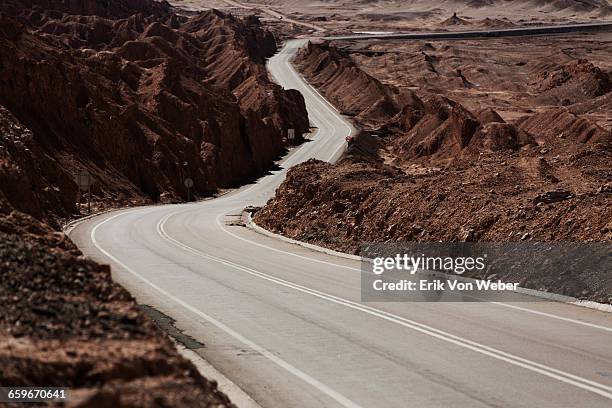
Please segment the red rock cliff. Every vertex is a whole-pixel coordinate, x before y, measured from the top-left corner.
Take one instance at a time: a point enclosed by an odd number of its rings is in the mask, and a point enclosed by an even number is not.
[[[218,188],[236,186],[263,173],[283,150],[282,137],[290,127],[300,134],[309,128],[304,102],[299,92],[285,90],[270,81],[265,70],[265,60],[277,50],[274,38],[255,18],[239,19],[213,10],[189,18],[176,14],[164,2],[123,0],[110,2],[8,1],[1,4],[0,39],[0,104],[31,131],[30,151],[55,163],[59,176],[48,179],[48,188],[58,194],[53,204],[46,203],[38,186],[32,183],[42,169],[24,169],[26,182],[17,188],[14,183],[2,183],[1,190],[20,188],[33,194],[32,200],[20,201],[17,208],[36,216],[49,212],[64,217],[73,212],[76,187],[71,176],[80,169],[88,169],[98,181],[94,194],[97,201],[174,200],[186,194],[181,180],[188,176],[195,180],[195,193],[200,196],[209,195]]]

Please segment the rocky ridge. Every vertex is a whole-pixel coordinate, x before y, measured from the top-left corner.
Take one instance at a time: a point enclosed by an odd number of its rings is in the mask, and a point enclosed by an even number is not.
[[[351,253],[359,253],[361,243],[368,242],[417,241],[421,242],[458,241],[506,242],[521,241],[562,241],[583,242],[612,240],[612,214],[609,203],[612,198],[612,133],[565,107],[544,108],[510,123],[492,109],[473,112],[445,96],[421,92],[402,99],[405,104],[397,112],[394,107],[372,121],[356,114],[356,119],[364,130],[349,147],[347,154],[336,166],[313,160],[293,168],[273,199],[255,214],[255,221],[269,230],[300,240]],[[317,81],[330,65],[360,69],[354,61],[330,61],[331,57],[350,59],[349,55],[330,50],[331,45],[325,44],[317,51],[318,45],[311,45],[298,62],[307,78],[314,78],[325,97],[351,107],[351,94],[342,90],[351,88],[351,78],[368,78],[380,88],[379,97],[399,93],[364,72]],[[535,276],[518,276],[524,286],[604,302],[611,302],[612,284],[605,276],[576,277],[575,284],[564,286],[564,277]],[[359,103],[376,104],[380,98],[367,98]],[[368,111],[368,106],[360,106],[361,112]]]
[[[232,187],[253,179],[272,166],[274,159],[285,150],[282,140],[288,129],[295,129],[298,136],[309,129],[303,98],[295,91],[284,91],[267,77],[264,60],[276,51],[275,39],[253,18],[240,19],[213,10],[188,18],[173,12],[166,3],[151,2],[150,9],[137,2],[112,2],[105,8],[97,2],[71,2],[68,9],[60,2],[35,2],[29,9],[16,1],[3,2],[0,35],[2,42],[0,76],[0,104],[32,132],[28,150],[40,150],[54,160],[63,163],[61,181],[44,187],[57,190],[65,205],[49,207],[47,216],[68,217],[73,213],[76,185],[71,180],[76,172],[86,168],[97,180],[93,195],[99,207],[153,201],[174,201],[187,198],[182,179],[192,177],[196,196],[212,195],[221,187]],[[85,15],[75,14],[84,10],[92,12]],[[136,3],[140,8],[129,9]]]

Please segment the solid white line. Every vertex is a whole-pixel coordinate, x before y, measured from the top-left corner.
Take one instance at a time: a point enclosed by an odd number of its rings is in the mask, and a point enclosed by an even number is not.
[[[238,208],[219,215],[216,220],[217,224],[224,232],[238,240],[273,251],[318,263],[345,269],[361,272],[361,269],[329,262],[290,252],[279,249],[247,239],[231,232],[223,226],[220,220],[223,216],[227,216],[228,213],[239,210],[241,209]],[[612,332],[612,328],[557,315],[545,312],[538,311],[510,304],[499,302],[487,302],[497,306],[504,307],[524,312],[542,316],[588,327],[605,331]]]
[[[159,221],[157,225],[158,233],[165,240],[195,255],[236,269],[265,280],[350,308],[403,326],[433,337],[456,345],[532,371],[591,392],[612,400],[612,387],[602,384],[511,354],[449,333],[415,321],[351,301],[346,299],[290,282],[224,259],[206,254],[171,237],[166,231],[164,226],[168,219],[175,214],[170,213]]]
[[[348,133],[341,138],[342,142],[332,153],[326,161],[332,162],[339,151],[345,148],[344,139],[345,136],[353,135],[356,129],[346,121],[335,107],[321,95],[319,91],[315,88],[299,74],[297,72],[289,61],[290,55],[286,56],[287,61],[286,65],[287,71],[293,78],[295,80],[302,85],[302,91],[305,91],[311,95],[318,104],[321,107],[333,116],[337,117],[339,122],[348,130]],[[330,127],[334,128],[333,124],[331,124],[324,119],[326,113],[323,113],[318,119],[328,125],[333,125]],[[312,104],[316,106],[317,104]]]
[[[191,361],[202,375],[209,379],[213,379],[217,382],[219,390],[227,395],[233,403],[242,408],[263,408],[252,398],[247,394],[236,384],[220,372],[199,354],[193,350],[186,348],[182,343],[177,343],[176,348],[181,355]]]
[[[342,268],[356,271],[361,273],[361,269],[342,265],[301,255],[294,253],[288,252],[259,243],[239,236],[235,234],[224,228],[221,222],[221,218],[225,217],[229,213],[243,209],[239,208],[227,212],[219,214],[216,218],[216,223],[224,232],[233,237],[244,242],[260,247],[268,249],[276,252],[294,256],[295,257],[318,263],[338,268]]]
[[[578,320],[557,315],[549,313],[526,308],[515,305],[498,302],[489,302],[492,304],[499,306],[513,309],[518,310],[529,313],[559,320],[588,327],[610,332],[612,332],[612,328],[596,324]],[[561,304],[566,304],[564,303],[558,303]]]
[[[270,360],[279,366],[312,386],[319,391],[325,394],[343,406],[349,408],[360,408],[360,406],[294,366],[252,341],[248,339],[220,321],[194,307],[155,284],[118,259],[100,245],[96,238],[96,233],[99,227],[116,218],[126,213],[121,213],[108,218],[96,225],[92,230],[90,234],[91,240],[95,247],[103,254],[125,270],[176,303],[212,324],[229,335]]]

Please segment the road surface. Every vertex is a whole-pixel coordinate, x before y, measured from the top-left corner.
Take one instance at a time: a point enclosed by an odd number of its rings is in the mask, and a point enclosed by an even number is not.
[[[593,23],[540,26],[526,27],[504,28],[484,30],[455,31],[433,32],[402,32],[394,33],[342,35],[323,37],[327,40],[362,40],[381,39],[385,40],[394,39],[425,40],[459,39],[503,37],[532,36],[571,33],[607,31],[612,31],[612,22],[599,22]]]
[[[600,407],[612,407],[612,322],[609,314],[560,303],[493,304],[487,303],[360,303],[359,262],[316,252],[259,234],[237,224],[241,210],[248,205],[261,205],[272,196],[288,167],[312,157],[332,161],[341,154],[350,125],[295,73],[288,61],[302,42],[292,41],[269,62],[270,71],[282,86],[303,92],[311,120],[319,129],[313,140],[292,152],[282,163],[283,169],[239,190],[216,199],[188,204],[137,208],[101,215],[78,224],[69,234],[86,255],[112,266],[115,279],[126,287],[141,303],[153,306],[176,320],[178,328],[206,345],[196,351],[264,407],[270,407]]]
[[[232,0],[221,0],[230,6],[241,8],[249,10],[260,10],[265,13],[276,19],[282,20],[282,22],[287,23],[298,25],[311,29],[317,32],[322,32],[326,31],[326,29],[316,25],[291,18],[274,10],[268,6],[262,4],[258,4],[250,5],[247,3],[242,3]]]

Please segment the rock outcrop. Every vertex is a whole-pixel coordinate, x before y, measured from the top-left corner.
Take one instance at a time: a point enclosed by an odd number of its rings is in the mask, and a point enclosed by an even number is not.
[[[402,106],[401,101],[403,97],[397,90],[382,83],[359,68],[348,55],[328,42],[320,44],[309,43],[307,47],[299,52],[295,61],[309,82],[321,90],[332,103],[348,115],[355,116],[364,124],[374,126],[382,124],[398,113]]]
[[[429,95],[422,99],[414,96],[411,102],[406,105],[399,114],[384,126],[383,131],[393,134],[393,139],[390,144],[398,162],[405,162],[417,159],[450,161],[466,156],[473,157],[479,154],[505,150],[516,151],[524,146],[535,145],[535,140],[524,130],[513,124],[505,123],[496,111],[488,110],[475,115],[457,102],[439,95]]]
[[[420,97],[410,91],[400,91],[393,86],[382,83],[365,72],[353,62],[350,56],[328,43],[322,44],[309,44],[308,48],[298,55],[297,62],[307,78],[321,89],[324,95],[332,101],[345,113],[355,116],[357,121],[363,126],[390,138],[390,146],[398,162],[410,160],[417,158],[451,160],[464,155],[477,155],[481,152],[488,152],[508,149],[517,150],[523,146],[535,143],[528,133],[512,124],[505,123],[495,111],[490,110],[475,115],[459,103],[439,95],[427,95]]]
[[[452,13],[454,14],[450,17],[444,20],[441,24],[443,26],[455,26],[470,25],[471,23],[467,20],[460,17],[455,13]]]
[[[561,66],[551,67],[542,66],[536,67],[536,74],[532,85],[535,91],[540,93],[537,97],[538,102],[550,105],[569,105],[590,100],[599,97],[612,91],[612,78],[611,74],[603,71],[599,68],[586,60],[574,60]]]
[[[93,201],[107,205],[152,201],[175,201],[186,197],[183,178],[192,177],[196,196],[211,195],[220,187],[232,187],[253,179],[271,167],[275,158],[285,150],[282,139],[289,129],[295,129],[299,143],[302,133],[308,131],[308,121],[303,100],[298,92],[284,90],[269,80],[264,61],[276,51],[275,39],[255,18],[240,19],[213,10],[188,18],[174,14],[168,4],[153,1],[137,2],[124,0],[116,2],[37,2],[29,8],[21,1],[3,1],[0,36],[3,45],[0,51],[0,104],[31,131],[30,149],[61,163],[65,173],[60,183],[50,184],[50,189],[59,189],[62,205],[45,209],[65,218],[73,211],[76,186],[70,179],[78,170],[87,169],[97,181]]]
[[[587,119],[576,115],[566,108],[562,107],[558,107],[541,111],[541,112],[528,116],[524,116],[517,121],[517,125],[531,134],[537,139],[541,140],[558,138],[571,140],[577,143],[602,144],[608,144],[612,143],[612,133],[603,129]]]

